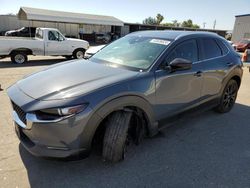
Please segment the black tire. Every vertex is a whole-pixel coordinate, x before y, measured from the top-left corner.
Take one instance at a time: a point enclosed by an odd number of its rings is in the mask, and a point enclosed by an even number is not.
[[[71,60],[72,59],[72,55],[68,55],[64,56],[67,60]]]
[[[85,54],[85,50],[83,49],[76,49],[73,53],[74,60],[75,59],[83,59]]]
[[[27,54],[23,52],[13,52],[11,55],[11,61],[16,64],[23,64],[27,62],[28,58],[27,59]]]
[[[106,130],[104,135],[103,144],[103,158],[105,161],[116,162],[120,161],[124,159],[124,154],[126,147],[129,127],[132,115],[132,112],[131,112],[117,111],[119,112],[115,112],[108,118],[106,126]]]
[[[234,105],[236,100],[239,87],[237,82],[235,80],[231,79],[227,84],[225,88],[224,89],[223,93],[221,97],[219,105],[215,108],[215,111],[220,113],[224,113],[228,112],[232,109]]]

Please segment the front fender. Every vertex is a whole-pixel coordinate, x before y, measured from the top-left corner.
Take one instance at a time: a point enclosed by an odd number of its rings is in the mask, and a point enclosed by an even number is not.
[[[93,109],[93,111],[92,115],[84,129],[84,130],[81,137],[87,139],[83,139],[81,144],[85,146],[90,149],[91,147],[92,141],[94,137],[96,131],[103,119],[113,112],[119,110],[123,110],[125,106],[126,107],[129,106],[133,106],[141,109],[146,115],[148,120],[148,124],[149,136],[152,136],[158,133],[158,124],[155,120],[154,114],[151,106],[146,100],[141,97],[137,96],[121,96],[123,97],[118,97],[111,100],[100,106],[95,109]]]

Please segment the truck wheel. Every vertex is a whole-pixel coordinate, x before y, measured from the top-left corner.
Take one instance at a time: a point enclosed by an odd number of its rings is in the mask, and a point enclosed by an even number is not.
[[[131,119],[132,115],[132,112],[117,111],[119,112],[115,112],[108,118],[106,126],[106,130],[104,135],[103,144],[103,158],[105,161],[116,162],[120,161],[124,158],[124,154],[126,150],[127,141],[128,137],[128,132]]]
[[[14,63],[18,64],[22,64],[27,62],[27,55],[23,52],[13,52],[11,55],[11,61]]]
[[[225,113],[230,111],[233,107],[235,103],[236,97],[237,99],[238,86],[237,82],[235,80],[231,79],[227,84],[225,88],[221,97],[219,105],[215,108],[215,111],[221,113]]]
[[[74,51],[73,56],[75,59],[83,59],[84,58],[85,50],[81,49],[78,49]]]

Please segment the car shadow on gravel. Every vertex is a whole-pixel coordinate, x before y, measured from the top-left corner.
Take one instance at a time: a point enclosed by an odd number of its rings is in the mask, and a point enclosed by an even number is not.
[[[93,154],[88,158],[79,161],[67,162],[43,159],[31,156],[20,144],[20,154],[27,171],[28,176],[31,187],[90,187],[175,187],[248,187],[250,184],[249,173],[250,175],[250,107],[239,104],[236,104],[232,111],[226,114],[217,114],[211,110],[182,118],[153,138],[145,139],[143,143],[138,146],[131,148],[127,155],[125,161],[115,164],[106,163],[101,160],[101,156]]]
[[[29,60],[27,63],[23,64],[15,64],[10,61],[11,60],[6,59],[6,60],[4,59],[0,61],[0,68],[16,68],[21,67],[19,68],[23,67],[38,66],[45,66],[54,64],[65,61],[67,60],[64,58],[58,58],[56,59],[45,59]]]

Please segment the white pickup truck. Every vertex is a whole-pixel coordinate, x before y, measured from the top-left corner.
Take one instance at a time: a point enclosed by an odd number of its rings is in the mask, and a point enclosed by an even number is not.
[[[63,56],[69,59],[73,57],[79,59],[84,57],[85,52],[89,47],[89,43],[86,41],[78,39],[65,38],[60,32],[59,30],[52,28],[37,28],[36,31],[35,38],[31,38],[9,37],[0,37],[0,57],[5,57],[10,56],[13,63],[21,64],[27,62],[27,56],[30,55],[56,56]]]

